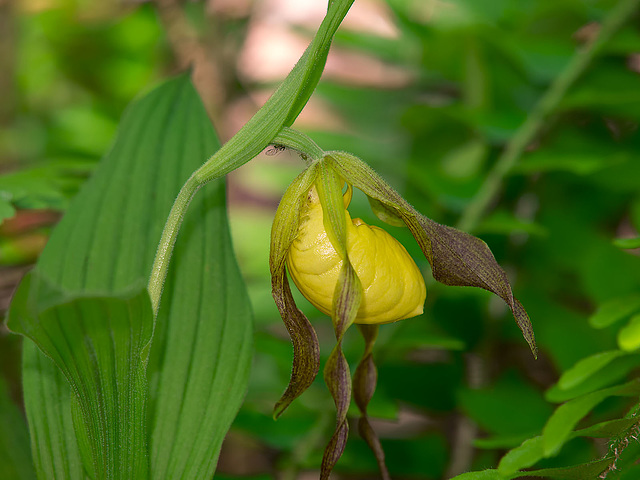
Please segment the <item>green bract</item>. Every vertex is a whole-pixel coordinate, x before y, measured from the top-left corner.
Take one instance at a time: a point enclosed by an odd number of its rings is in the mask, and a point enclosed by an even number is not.
[[[277,211],[272,228],[270,262],[273,296],[293,343],[294,357],[290,384],[274,409],[274,416],[278,417],[290,403],[307,389],[319,371],[319,346],[314,328],[295,304],[286,275],[286,260],[300,227],[310,189],[315,186],[322,208],[324,229],[333,247],[342,260],[333,297],[331,312],[337,343],[327,361],[324,371],[324,378],[337,407],[337,427],[325,451],[322,466],[321,478],[326,479],[344,450],[349,429],[346,417],[352,390],[349,367],[341,349],[343,336],[356,318],[363,296],[362,284],[350,259],[347,246],[347,227],[342,189],[343,182],[359,189],[368,196],[373,210],[381,220],[394,225],[408,226],[431,266],[434,279],[447,285],[482,287],[500,296],[511,309],[516,320],[535,357],[537,353],[531,322],[525,310],[514,297],[506,274],[483,241],[465,232],[439,224],[421,215],[366,164],[355,156],[339,151],[323,152],[303,135],[286,128],[273,143],[298,149],[309,162],[308,168],[295,179],[284,194]],[[375,389],[377,375],[371,353],[379,325],[358,325],[366,344],[364,357],[357,367],[353,381],[353,393],[361,415],[359,430],[375,454],[384,478],[389,478],[380,444],[368,421],[366,409]]]

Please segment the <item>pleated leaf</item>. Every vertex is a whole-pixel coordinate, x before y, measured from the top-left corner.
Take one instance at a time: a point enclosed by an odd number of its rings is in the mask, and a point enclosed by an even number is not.
[[[212,478],[220,445],[240,404],[246,388],[251,351],[251,318],[247,295],[233,255],[226,217],[224,183],[218,180],[203,187],[193,199],[179,234],[157,318],[147,374],[150,386],[148,436],[151,478]],[[53,234],[39,262],[37,270],[57,286],[74,294],[90,292],[115,293],[141,281],[146,284],[164,223],[182,183],[220,146],[204,109],[187,76],[167,82],[132,104],[123,117],[115,143],[73,202]],[[23,369],[26,407],[38,476],[42,479],[85,479],[80,462],[80,451],[73,431],[70,388],[55,366],[30,342],[25,342]]]
[[[86,296],[74,298],[46,283],[36,271],[27,275],[16,292],[8,318],[9,329],[30,338],[62,373],[71,386],[73,393],[74,422],[85,467],[91,478],[104,479],[148,479],[147,436],[145,430],[147,399],[146,367],[153,326],[153,316],[149,297],[143,282],[132,291],[117,297]]]
[[[28,431],[26,421],[19,409],[11,400],[8,387],[2,377],[0,377],[0,478],[7,480],[32,480],[36,477],[29,449]]]
[[[61,372],[29,339],[23,342],[23,354],[22,375],[25,406],[30,432],[32,456],[38,479],[67,480],[85,480],[85,475],[75,434],[71,412],[71,389]]]

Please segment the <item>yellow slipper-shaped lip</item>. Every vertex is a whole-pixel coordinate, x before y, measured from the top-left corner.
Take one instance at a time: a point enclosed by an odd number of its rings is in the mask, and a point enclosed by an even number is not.
[[[354,322],[365,324],[380,324],[393,322],[422,314],[426,293],[425,283],[420,271],[404,247],[394,238],[381,228],[369,225],[357,218],[352,220],[346,207],[344,211],[347,228],[347,253],[363,287],[363,298]],[[287,264],[290,275],[300,291],[314,306],[327,315],[331,315],[334,292],[343,262],[331,243],[324,228],[322,207],[314,187],[311,188],[305,205],[302,210],[298,234],[288,252]],[[351,189],[345,195],[345,207],[349,204]]]

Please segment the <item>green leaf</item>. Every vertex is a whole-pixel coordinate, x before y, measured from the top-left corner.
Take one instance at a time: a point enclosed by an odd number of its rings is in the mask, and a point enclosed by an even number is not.
[[[538,436],[533,438],[525,440],[521,445],[508,452],[501,460],[498,469],[501,474],[506,475],[511,475],[521,469],[532,466],[540,460],[553,454],[556,452],[545,452],[544,447],[544,436]],[[571,433],[566,440],[580,436],[586,436],[600,438],[607,438],[620,435],[639,422],[636,417],[627,418],[604,422]],[[585,467],[581,467],[575,471],[580,471]]]
[[[511,370],[506,372],[492,384],[481,389],[461,388],[458,393],[459,404],[463,411],[485,431],[505,435],[510,435],[538,433],[554,410],[542,397],[539,391],[525,382],[517,372]]]
[[[613,243],[616,247],[623,249],[633,249],[640,248],[640,237],[636,237],[634,238],[619,238],[614,240]]]
[[[579,175],[588,175],[603,169],[614,163],[623,161],[628,157],[624,153],[620,153],[611,158],[610,157],[604,158],[600,154],[592,152],[570,152],[564,151],[559,148],[548,148],[526,155],[520,163],[514,168],[514,172],[525,174],[531,174],[540,172],[555,171],[567,171]]]
[[[604,471],[611,463],[613,459],[607,458],[596,461],[564,468],[551,468],[524,472],[511,478],[534,477],[548,477],[560,480],[575,480],[596,479],[600,473]]]
[[[505,480],[509,477],[505,477],[496,470],[490,469],[492,470],[488,470],[477,472],[467,472],[452,478],[451,480]]]
[[[635,480],[640,477],[640,464],[632,464],[631,466],[624,468],[624,472],[622,470],[616,478],[618,480]]]
[[[209,479],[214,473],[222,442],[242,402],[246,389],[252,352],[252,314],[245,286],[234,256],[226,212],[224,182],[216,181],[204,186],[192,201],[178,238],[158,314],[149,377],[157,380],[157,388],[152,397],[151,426],[151,477]],[[148,146],[150,154],[146,159],[142,176],[156,181],[147,186],[148,209],[153,210],[152,198],[162,192],[165,209],[152,224],[157,235],[145,249],[146,265],[141,265],[146,279],[160,234],[170,206],[181,185],[204,158],[220,146],[199,97],[187,77],[182,77],[167,84],[151,98],[146,99],[145,109],[138,120],[154,115],[155,105],[168,97],[169,102],[152,125],[146,124],[145,131],[155,127]],[[144,224],[134,230],[144,238]],[[160,158],[155,157],[158,150],[162,152]]]
[[[617,358],[607,365],[606,369],[602,369],[594,372],[580,383],[573,387],[565,390],[560,388],[557,383],[545,392],[545,397],[548,401],[556,403],[564,402],[620,382],[627,378],[629,372],[640,366],[640,356],[634,355],[625,355]]]
[[[147,369],[150,387],[149,420],[150,465],[152,478],[212,478],[221,443],[239,407],[246,388],[251,354],[251,317],[247,295],[233,255],[226,216],[224,182],[216,181],[202,187],[191,203],[178,238],[156,322],[150,360]],[[67,213],[53,233],[38,263],[38,270],[57,285],[72,292],[102,291],[112,292],[124,289],[138,281],[147,281],[161,232],[172,204],[182,184],[219,145],[202,104],[187,75],[163,84],[132,104],[124,115],[114,145],[71,205]],[[72,428],[70,389],[54,365],[29,342],[25,342],[23,373],[25,384],[25,404],[33,441],[34,461],[41,479],[86,479],[80,463],[80,454]]]
[[[85,480],[85,476],[75,434],[71,412],[71,389],[58,368],[30,341],[24,341],[22,372],[25,407],[30,431],[32,455],[38,478],[42,480],[54,479],[67,480]]]
[[[640,348],[640,314],[635,314],[624,327],[619,330],[617,337],[619,347],[626,352],[632,352]]]
[[[630,151],[620,147],[612,148],[610,144],[602,141],[599,137],[587,132],[583,129],[579,129],[569,126],[558,131],[554,138],[549,138],[544,148],[540,148],[526,153],[514,168],[514,172],[526,174],[555,171],[565,171],[577,175],[589,175],[614,165],[621,164],[630,158]]]
[[[618,350],[601,352],[585,358],[576,363],[573,367],[563,373],[558,382],[559,389],[567,390],[573,388],[582,383],[596,372],[604,368],[614,360],[627,354],[625,352]]]
[[[0,190],[0,224],[6,219],[13,217],[15,213],[15,209],[9,200],[11,196],[6,194],[6,192]]]
[[[441,160],[442,168],[447,175],[453,178],[468,178],[478,175],[482,167],[488,152],[488,147],[484,141],[476,138],[473,138],[445,155]]]
[[[23,169],[0,176],[0,202],[4,200],[9,201],[18,208],[29,209],[50,209],[63,210],[68,207],[71,195],[76,193],[81,183],[93,169],[95,163],[86,159],[68,158],[61,158],[47,159]]]
[[[518,470],[532,466],[545,456],[543,448],[543,436],[538,436],[533,438],[526,440],[519,446],[509,451],[501,460],[498,467],[498,471],[503,475],[509,475],[518,471]]]
[[[597,405],[609,396],[623,396],[636,395],[640,393],[640,380],[637,379],[626,384],[617,386],[591,393],[581,397],[572,400],[558,407],[545,426],[543,430],[543,447],[545,456],[549,456],[557,453],[564,443],[568,440],[575,425]]]
[[[29,441],[27,425],[22,413],[12,401],[9,395],[9,391],[4,379],[0,376],[0,468],[3,480],[34,480],[36,476],[29,449]]]
[[[518,218],[509,211],[499,210],[492,213],[480,223],[475,232],[481,234],[510,234],[516,232],[521,232],[533,235],[543,236],[548,234],[546,229],[535,222]]]
[[[608,438],[618,436],[629,429],[632,426],[638,423],[639,421],[637,417],[619,419],[603,422],[597,424],[574,432],[574,436],[587,436],[597,438]]]
[[[85,466],[92,478],[148,478],[147,438],[145,427],[147,400],[146,368],[153,325],[153,318],[149,296],[142,282],[138,288],[117,297],[95,296],[74,297],[50,285],[36,271],[28,274],[16,291],[8,317],[8,328],[33,340],[44,354],[59,368],[71,386],[74,396],[76,435],[82,438],[81,449]]]
[[[519,435],[496,435],[491,437],[479,438],[475,439],[473,443],[476,448],[489,450],[514,448],[519,445],[524,441],[528,439],[529,435],[521,434]]]
[[[624,297],[618,297],[610,300],[602,304],[598,309],[589,319],[589,323],[595,328],[605,328],[632,315],[640,309],[640,295],[636,294]]]

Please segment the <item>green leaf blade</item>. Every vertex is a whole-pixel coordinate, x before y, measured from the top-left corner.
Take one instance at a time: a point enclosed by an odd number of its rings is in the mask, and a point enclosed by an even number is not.
[[[24,341],[23,346],[23,363],[22,367],[25,407],[31,439],[31,450],[38,479],[67,480],[84,480],[85,476],[79,450],[76,439],[71,412],[71,389],[60,371],[38,348],[32,341]]]
[[[613,244],[617,247],[623,249],[633,249],[640,248],[640,237],[636,237],[634,238],[618,238],[613,241]]]
[[[510,475],[521,469],[532,466],[545,456],[543,450],[543,437],[538,436],[524,441],[521,445],[509,451],[500,461],[498,469],[499,473],[503,475]]]
[[[541,477],[562,480],[580,480],[596,478],[611,464],[612,459],[608,458],[604,458],[599,460],[569,467],[551,468],[524,472],[511,478],[523,478],[532,477],[537,478]]]
[[[8,386],[2,377],[0,377],[0,470],[5,480],[34,480],[36,476],[29,449],[29,441],[27,425],[22,414],[10,398]]]
[[[188,271],[178,272],[175,282],[175,294],[171,308],[182,312],[184,322],[171,322],[168,326],[163,362],[158,378],[157,400],[153,415],[151,456],[154,474],[168,478],[210,478],[215,471],[218,453],[225,435],[243,399],[249,372],[252,346],[249,323],[236,323],[251,318],[251,308],[235,261],[230,240],[225,232],[225,238],[217,242],[209,242],[202,236],[200,240],[206,261],[199,276],[194,276]],[[173,260],[196,264],[202,252],[195,250]],[[210,231],[222,234],[213,216],[209,215]],[[164,302],[161,306],[160,315],[169,304]],[[196,209],[193,214],[206,214]]]
[[[618,331],[617,340],[619,347],[626,352],[634,352],[640,348],[640,314],[634,314],[628,322],[627,324]]]
[[[604,368],[617,358],[625,355],[625,352],[618,350],[601,352],[585,358],[576,363],[572,368],[563,373],[558,383],[559,388],[563,390],[567,390],[575,387],[583,382],[597,372]]]
[[[634,380],[626,384],[605,389],[587,394],[569,401],[560,406],[549,419],[543,430],[543,445],[545,457],[557,453],[564,443],[568,440],[575,425],[597,405],[608,397],[616,395],[620,396],[637,395],[640,391],[640,381]]]
[[[66,292],[56,291],[60,302],[53,306],[38,304],[42,299],[49,300],[55,288],[44,284],[37,271],[27,275],[16,293],[15,300],[9,313],[8,326],[15,332],[29,337],[57,366],[70,384],[79,408],[78,421],[83,423],[75,427],[86,434],[88,451],[84,461],[90,461],[86,468],[95,473],[95,478],[105,479],[148,478],[148,464],[145,428],[147,387],[145,369],[147,358],[144,353],[152,335],[152,313],[148,293],[141,287],[120,297],[70,297]],[[50,290],[43,294],[40,289]]]
[[[510,477],[506,477],[500,474],[498,470],[492,469],[488,470],[474,472],[470,472],[464,473],[452,478],[451,480],[506,480]]]
[[[614,298],[602,304],[594,314],[589,319],[590,325],[597,329],[605,328],[632,315],[640,309],[640,295],[630,295],[632,296]]]
[[[149,456],[152,478],[172,478],[168,465],[148,452],[159,451],[188,461],[181,478],[212,478],[221,443],[239,407],[247,385],[252,345],[251,313],[244,285],[232,251],[226,214],[224,181],[215,181],[200,189],[186,215],[177,243],[157,319],[147,372],[150,386],[149,422],[144,431],[149,447],[143,453]],[[72,203],[67,213],[55,230],[39,262],[38,269],[46,278],[76,295],[98,291],[108,293],[125,289],[137,282],[147,282],[163,227],[172,204],[182,184],[220,145],[198,96],[187,75],[165,83],[133,103],[123,116],[114,145]],[[80,460],[83,442],[76,440],[72,424],[72,404],[69,386],[53,363],[29,343],[25,341],[25,398],[39,479],[86,479]],[[183,369],[185,365],[198,366],[179,382],[183,388],[176,389],[168,381],[172,369]],[[176,435],[159,436],[165,423],[175,425]],[[160,413],[159,406],[168,404],[172,406]],[[178,465],[172,465],[173,473],[180,469]]]

